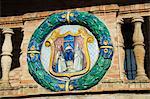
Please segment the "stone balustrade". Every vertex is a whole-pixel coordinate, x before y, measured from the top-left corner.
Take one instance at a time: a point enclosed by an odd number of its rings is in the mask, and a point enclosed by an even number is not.
[[[146,81],[148,80],[148,76],[147,78],[144,67],[145,50],[144,47],[144,37],[142,31],[142,26],[141,28],[142,22],[144,22],[143,18],[141,16],[137,16],[132,18],[132,22],[134,23],[134,31],[132,39],[133,38],[134,53],[137,66],[137,70],[136,79],[134,80],[138,81],[142,81],[140,82]],[[117,37],[116,35],[117,40],[117,44],[119,56],[118,55],[119,60],[120,72],[120,78],[124,81],[128,80],[127,79],[126,75],[125,77],[124,64],[125,56],[124,45],[124,41],[123,36],[121,30],[121,26],[123,23],[123,19],[121,18],[120,17],[117,21]]]
[[[145,73],[144,66],[144,58],[145,54],[144,43],[144,39],[141,27],[142,23],[143,22],[144,22],[142,17],[137,17],[139,16],[131,18],[133,23],[134,23],[134,27],[133,40],[134,51],[137,67],[137,73],[135,81],[136,80],[144,81],[149,79],[148,78]],[[9,81],[9,73],[11,66],[12,60],[11,56],[13,55],[11,53],[13,49],[11,38],[12,34],[14,34],[13,30],[9,28],[4,28],[2,34],[4,34],[5,37],[4,42],[2,48],[2,52],[1,56],[2,56],[1,60],[2,72],[2,76],[1,83],[2,81],[4,85],[5,83],[5,86],[10,86]],[[124,41],[121,29],[122,24],[124,23],[122,18],[119,18],[116,25],[117,29],[116,37],[117,41],[118,55],[119,62],[118,62],[120,69],[120,78],[122,81],[126,81],[127,79],[126,74],[125,76],[124,63],[125,56],[124,45]],[[22,58],[20,58],[20,63],[22,60]],[[22,57],[22,56],[23,55],[19,56]]]

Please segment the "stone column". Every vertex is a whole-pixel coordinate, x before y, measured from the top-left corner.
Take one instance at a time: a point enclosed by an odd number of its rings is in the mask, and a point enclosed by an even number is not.
[[[1,59],[2,73],[2,77],[1,81],[2,79],[2,84],[3,86],[1,87],[7,87],[8,86],[9,87],[10,86],[9,81],[9,74],[11,66],[12,60],[11,56],[13,55],[11,53],[13,49],[12,45],[12,41],[11,38],[12,34],[14,34],[13,30],[8,28],[4,28],[3,31],[3,33],[5,36],[4,42],[2,48],[2,54],[0,55],[2,55]]]
[[[123,24],[123,19],[121,18],[119,19],[117,19],[117,36],[116,34],[117,44],[118,52],[119,56],[117,57],[119,57],[119,61],[120,73],[120,77],[122,81],[128,80],[127,79],[127,78],[125,74],[124,65],[125,54],[124,47],[124,41],[121,29],[121,25]]]
[[[144,22],[143,18],[139,16],[140,17],[133,17],[132,23],[133,21],[135,26],[134,28],[133,39],[134,44],[133,42],[134,50],[134,52],[137,65],[137,71],[136,80],[141,80],[139,81],[147,80],[148,80],[148,79],[145,73],[144,64],[145,51],[144,46],[144,38],[141,27],[142,23],[143,22]]]

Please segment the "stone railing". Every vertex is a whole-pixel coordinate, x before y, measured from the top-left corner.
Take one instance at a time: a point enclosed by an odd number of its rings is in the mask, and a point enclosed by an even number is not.
[[[144,64],[145,51],[144,46],[144,37],[142,31],[142,27],[141,29],[142,22],[144,22],[143,18],[140,16],[135,16],[137,17],[132,17],[132,21],[134,24],[134,30],[133,37],[132,37],[134,49],[133,51],[134,51],[137,67],[137,72],[136,79],[134,80],[143,81],[141,82],[148,80],[148,78],[145,73]],[[119,54],[119,58],[121,77],[122,80],[125,81],[127,80],[127,77],[125,76],[124,65],[125,54],[124,47],[124,41],[121,30],[121,25],[123,24],[123,20],[122,18],[118,18],[117,25],[117,45]]]

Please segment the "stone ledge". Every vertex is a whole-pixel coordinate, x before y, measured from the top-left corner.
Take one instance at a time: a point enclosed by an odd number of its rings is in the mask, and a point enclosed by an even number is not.
[[[63,10],[49,11],[40,12],[28,13],[25,14],[20,16],[16,16],[4,17],[0,17],[0,26],[12,24],[15,24],[22,23],[23,26],[24,21],[38,20],[43,19],[50,15],[54,13],[61,12],[59,11],[73,10],[86,11],[90,12],[94,14],[101,13],[107,13],[118,12],[119,10],[119,14],[133,13],[142,12],[149,12],[150,10],[150,3],[146,3],[144,4],[138,4],[126,6],[119,6],[116,4],[107,5],[95,6],[81,8],[67,9]]]
[[[45,89],[40,86],[36,85],[27,85],[19,86],[8,88],[1,88],[0,91],[0,96],[3,97],[10,97],[23,96],[30,95],[47,94],[57,95],[62,94],[72,94],[85,93],[106,92],[124,91],[150,91],[150,83],[145,83],[147,82],[143,83],[104,83],[100,82],[100,84],[99,84],[93,88],[92,88],[88,90],[79,91],[75,91],[65,92],[66,91],[60,92],[51,92]]]
[[[119,9],[119,14],[133,13],[142,12],[150,12],[150,3],[147,3],[143,4],[138,4],[125,6],[120,6]]]
[[[71,95],[46,95],[48,94],[43,95],[29,96],[21,97],[20,98],[31,99],[29,98],[33,99],[36,99],[40,97],[40,99],[148,99],[150,98],[150,94],[146,93],[143,94],[139,93],[122,93],[116,92],[118,93],[98,93],[88,94],[90,93],[86,94],[79,94],[75,95],[77,94]],[[18,97],[16,97],[18,98],[20,97]]]
[[[76,10],[74,9],[81,11],[88,11],[94,13],[94,11],[98,11],[98,13],[100,12],[104,12],[102,13],[107,12],[107,13],[109,12],[118,10],[119,8],[117,4],[114,4],[110,5],[106,5],[98,6],[86,7],[82,8],[68,9],[63,10],[49,11],[40,12],[28,13],[25,14],[20,16],[16,16],[4,17],[0,17],[0,25],[8,24],[23,23],[25,21],[36,20],[43,19],[52,14],[55,13],[62,11],[71,10]]]

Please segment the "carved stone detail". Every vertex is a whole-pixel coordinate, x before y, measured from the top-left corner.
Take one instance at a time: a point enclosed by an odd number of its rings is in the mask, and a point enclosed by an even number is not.
[[[134,28],[133,39],[134,44],[133,42],[134,50],[134,52],[137,65],[137,71],[136,80],[140,80],[141,81],[146,80],[148,79],[145,73],[144,64],[145,51],[144,46],[144,38],[141,27],[142,23],[143,22],[144,22],[143,18],[139,16],[140,17],[136,16],[138,17],[133,17],[132,23],[133,21],[135,26]]]
[[[117,36],[116,37],[118,50],[119,54],[118,52],[119,56],[118,55],[119,59],[119,63],[120,69],[120,74],[121,80],[125,81],[126,79],[127,81],[127,78],[125,74],[124,65],[125,54],[124,47],[124,41],[121,30],[121,26],[123,23],[123,18],[122,20],[121,18],[117,20]]]
[[[20,80],[20,84],[23,85],[27,84],[32,83],[32,84],[36,82],[32,79],[32,78],[29,73],[26,58],[27,60],[27,45],[29,40],[28,39],[27,35],[26,33],[25,35],[26,31],[23,27],[21,31],[24,33],[22,34],[24,34],[20,49],[21,49],[19,60],[21,69],[21,74],[22,72]]]
[[[1,59],[2,73],[2,77],[1,82],[2,80],[2,86],[5,87],[9,87],[10,86],[9,81],[9,74],[11,66],[12,60],[11,56],[13,55],[11,53],[13,49],[12,44],[11,38],[12,34],[14,34],[13,30],[8,28],[4,28],[3,31],[3,33],[5,36],[4,42],[2,48],[2,55],[1,53],[2,57]]]

